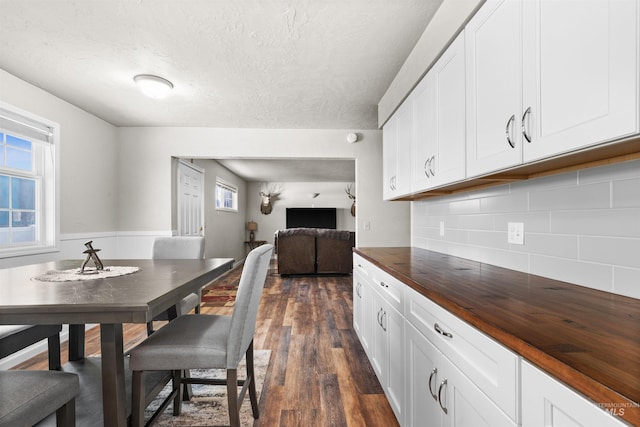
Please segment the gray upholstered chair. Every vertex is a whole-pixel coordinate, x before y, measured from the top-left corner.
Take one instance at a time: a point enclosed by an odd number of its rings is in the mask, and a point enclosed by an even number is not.
[[[132,409],[132,426],[144,425],[145,393],[145,377],[146,371],[164,370],[173,372],[173,390],[150,420],[149,424],[153,423],[158,415],[173,401],[173,414],[180,415],[181,391],[180,383],[191,383],[227,385],[228,407],[231,427],[239,426],[239,409],[248,389],[254,418],[259,416],[253,366],[253,340],[256,324],[257,312],[274,245],[266,244],[252,250],[246,258],[240,280],[233,312],[231,316],[225,316],[198,314],[180,316],[150,336],[130,352],[130,368],[133,372]],[[226,381],[194,378],[181,378],[181,371],[196,368],[209,369],[226,369],[227,375]],[[239,363],[246,354],[247,378],[238,382],[237,368]],[[239,394],[238,385],[243,385]]]
[[[57,427],[70,427],[75,426],[75,398],[79,391],[79,380],[77,374],[54,371],[38,371],[16,370],[14,371],[0,371],[0,390],[2,390],[2,397],[0,401],[0,426],[30,426],[35,424],[55,412]]]
[[[175,236],[171,237],[159,237],[155,238],[152,248],[152,259],[200,259],[204,258],[205,241],[204,237],[194,236]],[[185,314],[193,310],[198,314],[200,310],[201,291],[193,293],[182,299],[177,307],[177,315]],[[155,320],[169,320],[166,312],[153,319]],[[148,334],[153,333],[153,326],[151,322],[147,325]]]

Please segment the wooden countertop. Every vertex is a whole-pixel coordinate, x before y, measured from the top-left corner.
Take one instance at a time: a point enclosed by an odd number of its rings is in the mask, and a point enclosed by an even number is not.
[[[493,338],[545,371],[607,409],[618,405],[625,408],[623,419],[640,427],[640,300],[609,293],[426,250],[412,247],[391,248],[355,248],[354,252]]]

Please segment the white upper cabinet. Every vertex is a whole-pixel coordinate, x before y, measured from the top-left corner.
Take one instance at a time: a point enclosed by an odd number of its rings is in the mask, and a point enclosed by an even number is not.
[[[521,104],[522,83],[521,60],[522,6],[519,1],[505,0],[488,0],[465,27],[466,58],[467,130],[467,177],[478,175],[520,164],[522,159],[522,143],[519,128],[522,113]]]
[[[413,139],[412,192],[417,192],[463,179],[465,174],[465,77],[464,32],[458,36],[412,93],[413,109],[414,135]]]
[[[413,117],[412,104],[408,99],[399,108],[383,127],[383,199],[388,200],[408,194],[411,189],[411,150],[413,135]]]
[[[523,2],[524,29],[523,34],[523,113],[521,129],[526,135],[523,158],[526,162],[633,134],[638,132],[638,40],[637,24],[639,3],[635,0],[611,0],[543,1],[538,0]]]
[[[383,199],[386,200],[392,199],[396,194],[396,184],[397,178],[396,174],[397,168],[397,118],[395,114],[385,123],[383,130]]]

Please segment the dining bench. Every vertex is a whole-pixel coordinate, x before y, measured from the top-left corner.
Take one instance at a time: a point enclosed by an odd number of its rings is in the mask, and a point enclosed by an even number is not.
[[[62,325],[0,325],[0,359],[8,356],[46,339],[48,340],[48,357],[50,370],[61,370],[60,349],[60,333],[62,329]]]

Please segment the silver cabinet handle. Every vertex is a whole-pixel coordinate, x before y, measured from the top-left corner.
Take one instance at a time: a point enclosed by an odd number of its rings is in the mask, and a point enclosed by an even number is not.
[[[510,128],[512,124],[515,120],[515,114],[511,116],[507,123],[505,130],[507,140],[509,144],[512,148],[515,148],[515,144],[511,139],[510,132]]]
[[[378,324],[381,326],[382,326],[381,318],[381,314],[383,309],[381,308],[380,308],[377,315]]]
[[[431,177],[430,176],[429,171],[429,167],[430,159],[427,159],[424,164],[424,172],[427,178]]]
[[[434,330],[438,333],[444,336],[449,338],[453,338],[453,335],[450,333],[445,331],[440,327],[438,323],[435,323],[434,326]]]
[[[359,298],[361,298],[362,297],[361,292],[361,284],[359,281],[356,287],[356,293]]]
[[[437,368],[433,368],[429,377],[428,384],[429,391],[435,401],[438,401],[438,397],[436,393],[432,390],[432,385],[431,387],[432,382],[432,378],[436,375],[437,375]],[[437,381],[437,376],[436,379]]]
[[[443,405],[442,400],[441,394],[443,389],[443,387],[447,385],[447,379],[445,378],[441,383],[438,390],[438,401],[441,408],[446,415],[448,413],[448,409]]]
[[[387,288],[390,287],[382,281],[380,282],[380,286]]]
[[[524,113],[522,117],[522,122],[521,126],[522,130],[522,133],[524,137],[529,143],[531,142],[531,138],[526,129],[525,123],[527,123],[526,119],[531,113],[531,107],[528,107]]]
[[[387,327],[384,325],[384,321],[387,315],[386,311],[383,310],[382,312],[381,323],[380,325],[383,330],[384,331],[386,332],[387,331]]]
[[[431,174],[431,176],[435,176],[434,167],[433,169],[433,164],[435,161],[435,155],[434,155],[430,158],[429,163],[429,170]]]

